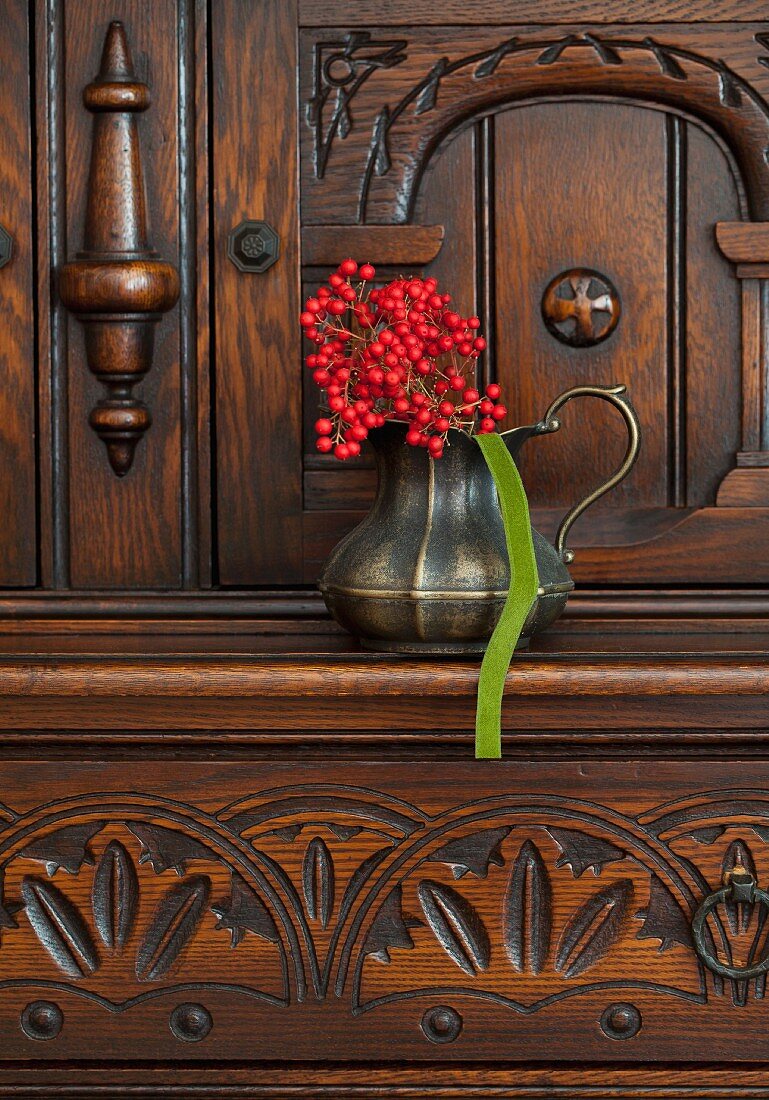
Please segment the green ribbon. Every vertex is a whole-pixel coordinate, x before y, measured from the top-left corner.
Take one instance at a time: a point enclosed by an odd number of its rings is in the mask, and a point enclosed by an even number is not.
[[[510,567],[510,585],[503,611],[485,652],[480,672],[477,701],[475,755],[477,759],[501,759],[501,709],[507,672],[524,624],[538,591],[539,581],[532,537],[527,497],[515,463],[502,437],[494,432],[475,437],[495,482],[503,521]]]

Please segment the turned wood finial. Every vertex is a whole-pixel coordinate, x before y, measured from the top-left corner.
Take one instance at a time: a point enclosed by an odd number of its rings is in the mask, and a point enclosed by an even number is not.
[[[131,467],[137,443],[152,423],[148,407],[132,394],[132,388],[151,368],[155,325],[179,297],[179,281],[175,267],[157,258],[148,241],[145,195],[136,114],[150,107],[148,86],[136,80],[124,26],[114,21],[108,29],[99,74],[83,91],[84,105],[94,114],[93,135],[83,250],[60,271],[59,289],[62,302],[84,326],[87,364],[108,392],[90,412],[89,423],[105,443],[112,468],[119,477],[125,475]]]

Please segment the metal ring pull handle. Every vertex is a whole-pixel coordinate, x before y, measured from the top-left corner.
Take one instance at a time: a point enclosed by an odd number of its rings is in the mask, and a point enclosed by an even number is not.
[[[724,977],[734,979],[747,979],[759,976],[769,971],[769,957],[751,966],[735,967],[722,964],[708,948],[706,944],[706,921],[711,912],[719,906],[728,902],[754,904],[762,903],[769,908],[769,893],[757,887],[755,880],[748,872],[736,868],[729,877],[727,885],[707,897],[696,912],[692,921],[693,940],[695,948],[702,962],[712,971]]]
[[[640,423],[636,412],[626,394],[626,386],[619,384],[609,387],[593,385],[578,386],[566,391],[554,400],[546,412],[541,423],[543,432],[557,431],[561,425],[555,414],[569,401],[576,397],[594,397],[607,401],[620,411],[628,430],[628,446],[621,465],[613,475],[572,508],[564,517],[558,529],[555,542],[556,552],[564,563],[569,564],[574,558],[573,552],[565,548],[565,540],[572,526],[586,509],[622,481],[629,473],[638,458],[640,446]]]

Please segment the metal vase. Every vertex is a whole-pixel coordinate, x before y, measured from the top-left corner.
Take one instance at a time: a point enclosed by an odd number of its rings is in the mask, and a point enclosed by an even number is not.
[[[368,649],[425,654],[466,654],[482,652],[500,616],[508,592],[510,576],[504,528],[493,479],[476,440],[457,430],[450,430],[442,458],[432,459],[426,449],[405,443],[406,424],[392,420],[369,434],[378,468],[378,492],[368,516],[332,551],[322,570],[318,585],[331,614]],[[609,401],[622,411],[630,438],[624,462],[615,475],[567,514],[559,529],[555,548],[532,528],[539,579],[539,591],[522,630],[519,647],[527,646],[532,635],[544,629],[561,614],[574,584],[565,565],[573,556],[564,548],[567,531],[583,509],[626,476],[638,456],[638,420],[621,386],[609,387],[579,387],[559,396],[539,423],[505,432],[503,437],[514,459],[527,438],[560,428],[555,412],[574,396],[595,396]]]

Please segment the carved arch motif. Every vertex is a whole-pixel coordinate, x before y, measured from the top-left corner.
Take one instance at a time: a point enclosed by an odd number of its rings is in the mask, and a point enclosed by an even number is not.
[[[566,96],[608,96],[658,104],[701,120],[730,147],[746,185],[750,215],[756,220],[769,220],[769,106],[756,89],[723,62],[655,39],[604,38],[588,33],[536,40],[513,37],[489,49],[452,60],[444,56],[393,105],[384,104],[375,119],[361,180],[358,220],[365,223],[372,198],[391,209],[395,221],[408,221],[422,167],[445,136],[465,119],[500,106],[534,98]]]
[[[267,790],[210,813],[181,802],[128,792],[93,793],[44,805],[23,815],[8,813],[0,831],[0,990],[42,984],[50,991],[92,1000],[114,1013],[190,989],[243,996],[274,1011],[309,999],[342,998],[355,1018],[391,1003],[466,997],[527,1016],[562,1000],[620,989],[674,997],[695,1006],[729,993],[737,1006],[764,995],[765,979],[733,984],[705,971],[693,951],[689,928],[692,913],[713,885],[684,848],[710,849],[739,823],[740,835],[726,847],[722,867],[769,858],[769,803],[766,792],[747,790],[706,793],[648,811],[634,818],[594,802],[551,796],[503,795],[472,801],[431,816],[410,804],[371,789],[328,785]],[[188,951],[209,911],[217,918],[216,933],[208,933],[206,957],[234,959],[238,981],[202,979]],[[98,980],[105,960],[126,957],[127,1000],[110,1002],[99,991]],[[14,965],[14,944],[34,934],[51,968],[27,974],[23,947]],[[262,941],[267,962],[257,973],[236,951],[247,933]],[[730,935],[748,932],[747,914],[727,913],[722,928],[727,953]],[[443,1016],[422,1024],[428,1041],[441,1041]],[[669,964],[655,961],[673,948],[681,953],[673,982]],[[410,966],[410,951],[431,959],[428,968]],[[434,985],[415,987],[414,973],[433,975]],[[149,906],[141,900],[149,878],[155,894]],[[278,996],[258,983],[271,972]],[[373,994],[367,990],[372,969],[380,974]],[[529,988],[532,979],[544,984],[545,994]],[[759,925],[755,950],[766,950]],[[462,1030],[449,1014],[450,1035]]]

